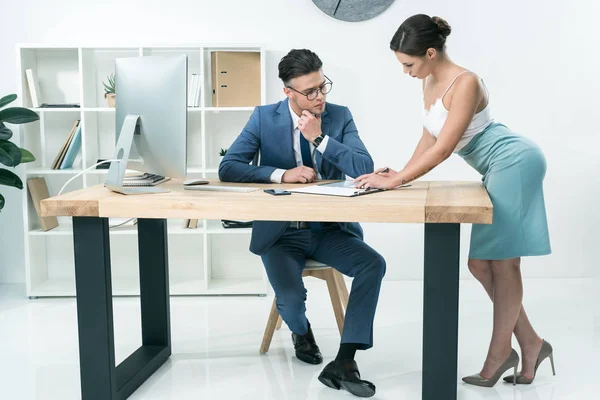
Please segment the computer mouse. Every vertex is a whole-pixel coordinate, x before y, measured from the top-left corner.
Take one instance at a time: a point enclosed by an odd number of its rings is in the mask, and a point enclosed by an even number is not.
[[[210,182],[205,180],[199,179],[189,179],[191,180],[184,181],[183,185],[184,184],[186,186],[191,186],[207,184]]]

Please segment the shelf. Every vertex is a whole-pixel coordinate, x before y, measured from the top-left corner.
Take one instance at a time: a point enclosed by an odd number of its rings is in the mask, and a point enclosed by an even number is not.
[[[54,297],[58,296],[63,297],[74,297],[76,294],[74,280],[62,278],[60,279],[50,279],[32,287],[30,296],[35,297]],[[111,284],[112,284],[113,295],[118,296],[130,296],[139,295],[139,280],[132,278],[121,278],[113,276]]]
[[[109,75],[115,72],[115,63],[118,58],[186,53],[188,57],[188,86],[192,75],[198,73],[202,78],[200,107],[186,107],[187,123],[187,178],[216,179],[221,159],[220,150],[231,146],[246,124],[255,107],[212,107],[211,51],[231,51],[258,52],[261,56],[261,102],[266,100],[265,50],[258,44],[217,44],[84,46],[36,45],[26,44],[18,46],[18,74],[20,103],[39,115],[39,120],[21,127],[20,147],[27,148],[38,160],[22,169],[25,180],[36,177],[45,177],[50,195],[56,195],[66,182],[78,175],[63,191],[68,192],[105,183],[109,169],[85,169],[95,164],[97,159],[114,159],[117,108],[108,107],[103,83]],[[252,228],[224,229],[220,220],[212,221],[200,219],[196,229],[183,228],[183,218],[167,220],[169,244],[171,295],[250,295],[265,294],[267,286],[260,260],[247,250]],[[25,278],[31,297],[75,296],[75,286],[73,266],[73,226],[71,217],[58,217],[59,226],[46,232],[41,230],[37,214],[26,187],[22,192],[25,257]],[[137,244],[137,225],[110,228],[112,261],[114,295],[139,295],[136,254],[132,247]],[[82,125],[80,162],[69,169],[54,170],[49,167],[62,149],[73,124],[79,119]],[[81,107],[33,108],[25,69],[32,69],[41,87],[40,103],[77,104]],[[109,225],[126,220],[110,218]]]
[[[115,112],[117,108],[105,107],[87,107],[81,108],[28,108],[31,110],[38,113],[61,112]],[[213,112],[245,112],[253,111],[255,107],[187,107],[187,112],[195,113],[204,111]]]
[[[39,229],[29,230],[29,235],[34,236],[47,236],[68,235],[72,235],[72,224],[61,224],[58,226],[50,230],[46,231]]]
[[[83,111],[88,112],[115,112],[116,110],[116,108],[106,107],[93,107],[89,108],[84,108]]]
[[[109,169],[110,168],[101,168],[99,169],[96,168],[86,171],[86,174],[97,175],[104,175],[108,173]],[[139,174],[140,172],[135,170],[127,169],[126,171],[126,175],[129,174]]]
[[[33,168],[31,169],[26,169],[25,172],[28,175],[40,175],[38,174],[47,175],[74,175],[83,171],[80,169],[74,169],[68,168],[70,169],[55,170],[48,168]]]
[[[253,107],[205,107],[205,110],[209,112],[227,112],[244,111],[249,112],[247,111],[252,111],[256,108],[252,106]]]
[[[29,108],[29,110],[39,113],[49,113],[53,112],[60,113],[75,112],[79,113],[79,112],[83,111],[83,109],[79,107],[80,108]]]
[[[200,235],[205,233],[204,227],[200,223],[196,229],[182,228],[183,220],[172,220],[172,223],[168,223],[168,235]],[[57,227],[48,231],[44,231],[40,229],[29,230],[29,235],[34,236],[49,236],[68,235],[72,235],[73,231],[72,224],[61,224]],[[115,227],[109,229],[110,235],[137,235],[137,225],[131,225],[131,222],[130,222],[123,226]],[[119,223],[124,219],[119,219],[119,221],[110,221],[110,225]]]
[[[178,278],[180,279],[170,277],[170,295],[190,295],[203,294],[207,292],[206,289],[205,281],[197,279],[188,279]]]
[[[205,286],[205,281],[196,279],[188,279],[181,277],[170,277],[170,292],[171,296],[186,295],[266,295],[264,281],[261,279],[222,279],[212,280],[208,282],[208,290]],[[30,297],[73,297],[76,295],[75,290],[75,284],[74,280],[62,278],[63,279],[50,279],[32,287]],[[139,296],[139,281],[137,278],[113,276],[112,281],[113,296]]]
[[[74,280],[62,279],[54,279],[50,280],[47,280],[43,282],[32,287],[29,296],[36,297],[41,297],[70,296],[75,296],[76,293],[75,288],[75,284]]]
[[[168,234],[173,235],[198,235],[206,233],[211,234],[251,234],[252,230],[251,228],[234,228],[224,229],[220,220],[209,220],[207,229],[205,231],[202,225],[198,225],[196,229],[183,228],[181,220],[173,220],[173,223],[168,224]],[[64,235],[72,235],[72,224],[62,224],[52,230],[46,231],[39,229],[30,230],[29,234],[33,236]],[[133,235],[137,234],[136,226],[130,226],[129,224],[126,226],[110,228],[110,233],[114,235]]]

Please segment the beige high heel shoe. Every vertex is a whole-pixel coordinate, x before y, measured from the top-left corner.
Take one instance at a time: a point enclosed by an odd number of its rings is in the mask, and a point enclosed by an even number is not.
[[[487,379],[478,374],[465,377],[461,378],[464,382],[472,385],[484,387],[491,387],[495,385],[505,371],[509,370],[511,367],[514,370],[513,375],[513,385],[516,385],[517,370],[519,363],[519,355],[513,348],[511,353],[505,361],[491,378]]]
[[[550,360],[553,375],[556,375],[555,370],[553,355],[553,349],[550,343],[544,340],[534,368],[534,375],[532,379],[529,379],[520,374],[517,375],[516,382],[518,384],[531,384],[535,378],[537,370],[540,364],[547,358],[551,359]],[[503,378],[505,382],[511,382],[513,378],[512,376],[507,376]]]

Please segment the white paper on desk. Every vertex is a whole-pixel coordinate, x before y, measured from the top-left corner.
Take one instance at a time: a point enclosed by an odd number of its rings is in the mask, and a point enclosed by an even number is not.
[[[350,197],[359,195],[361,191],[364,191],[364,189],[355,189],[335,187],[331,187],[331,188],[319,186],[311,186],[303,188],[295,189],[288,189],[288,191],[296,193],[328,195]]]
[[[370,192],[381,191],[376,189],[372,190],[360,189],[355,187],[355,183],[351,180],[345,180],[324,184],[316,185],[295,189],[288,189],[288,191],[292,192],[310,194],[330,195],[337,196],[350,197],[357,196],[361,194],[366,194],[366,192]]]
[[[286,189],[291,192],[310,194],[329,195],[337,196],[351,197],[384,191],[381,189],[364,189],[356,188],[353,180],[344,180],[335,182],[311,186],[295,189]],[[411,186],[409,185],[404,185],[400,187]]]

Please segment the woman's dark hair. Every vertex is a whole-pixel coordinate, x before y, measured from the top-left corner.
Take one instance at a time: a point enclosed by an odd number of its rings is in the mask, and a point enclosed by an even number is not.
[[[430,17],[427,15],[419,14],[410,17],[403,22],[393,37],[390,43],[390,47],[393,51],[403,53],[412,56],[424,56],[429,48],[433,48],[442,53],[445,49],[446,38],[451,34],[451,28],[445,20],[439,17]]]
[[[318,71],[322,68],[322,62],[318,56],[312,51],[305,49],[295,49],[290,51],[287,55],[282,58],[278,66],[279,73],[279,77],[284,83],[287,86],[292,79]]]

